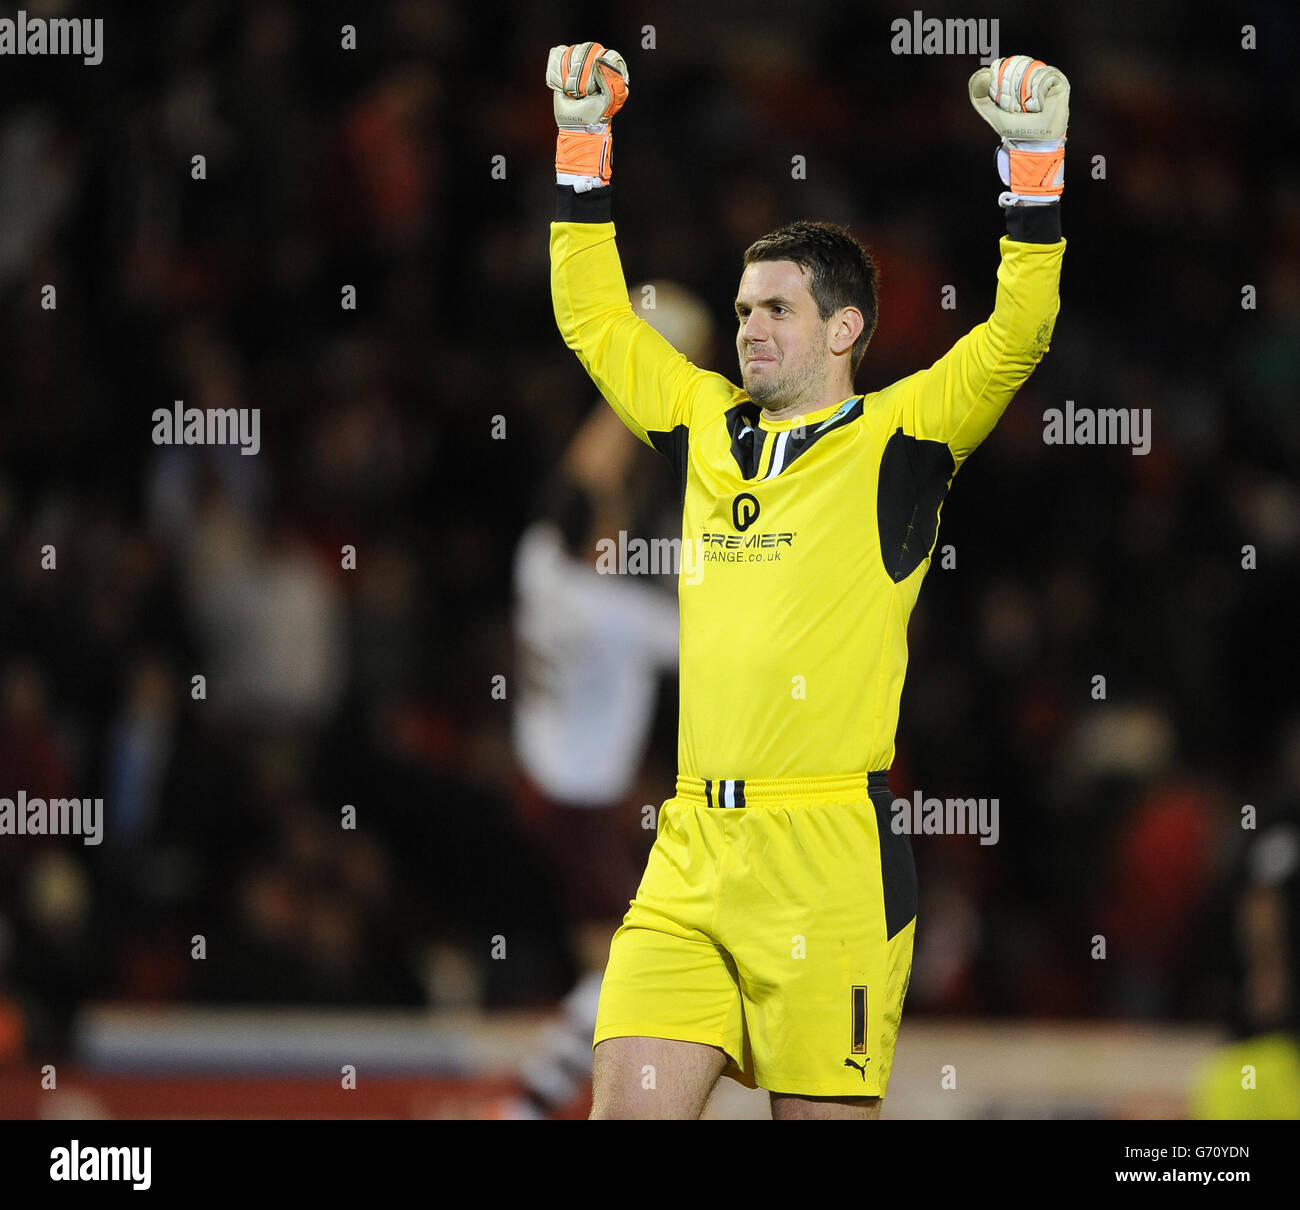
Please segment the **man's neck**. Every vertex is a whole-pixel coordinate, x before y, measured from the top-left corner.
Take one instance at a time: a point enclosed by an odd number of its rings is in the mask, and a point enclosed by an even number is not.
[[[833,407],[847,399],[855,397],[850,384],[847,389],[824,392],[816,399],[791,403],[777,409],[761,408],[761,418],[770,422],[780,422],[785,421]]]

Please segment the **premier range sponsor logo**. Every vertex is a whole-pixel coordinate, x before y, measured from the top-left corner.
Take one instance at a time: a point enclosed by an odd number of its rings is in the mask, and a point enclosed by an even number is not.
[[[781,547],[792,547],[796,532],[775,531],[739,534],[705,531],[699,539],[701,560],[705,562],[779,562],[783,552]]]
[[[761,513],[760,501],[751,493],[743,492],[733,498],[731,509],[733,528],[740,532],[704,531],[698,539],[701,562],[773,562],[781,560],[783,545],[792,547],[796,533],[792,531],[772,531],[748,532]]]

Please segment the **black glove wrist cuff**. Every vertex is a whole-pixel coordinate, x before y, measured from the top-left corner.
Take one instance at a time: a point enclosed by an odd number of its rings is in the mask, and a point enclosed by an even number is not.
[[[594,188],[584,192],[577,192],[572,185],[557,184],[557,199],[556,222],[600,223],[612,221],[612,185]]]

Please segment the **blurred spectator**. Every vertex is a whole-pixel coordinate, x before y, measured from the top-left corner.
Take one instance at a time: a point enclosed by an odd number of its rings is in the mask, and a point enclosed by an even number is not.
[[[562,1113],[588,1090],[592,1064],[590,1043],[610,944],[640,880],[656,827],[645,816],[645,805],[630,796],[650,738],[661,672],[676,672],[679,647],[678,606],[658,581],[671,583],[671,569],[645,556],[638,579],[632,551],[653,549],[634,529],[630,470],[640,466],[637,440],[603,400],[575,434],[534,520],[520,539],[515,558],[516,630],[521,672],[513,719],[516,772],[515,806],[522,829],[547,862],[565,909],[571,944],[584,975],[564,1001],[560,1021],[522,1074],[529,1098],[503,1110],[519,1117]],[[690,361],[697,364],[708,354],[713,327],[701,300],[672,282],[659,281],[631,288],[631,304]],[[652,810],[673,791],[667,780],[655,792]],[[680,550],[680,534],[658,543],[661,550]]]

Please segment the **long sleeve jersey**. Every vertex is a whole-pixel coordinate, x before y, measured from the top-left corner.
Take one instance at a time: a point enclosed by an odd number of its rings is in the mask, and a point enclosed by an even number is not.
[[[609,404],[633,433],[667,458],[676,477],[681,505],[679,776],[713,780],[804,779],[887,770],[893,761],[899,705],[907,664],[907,624],[935,548],[942,506],[956,471],[987,435],[1047,350],[1059,308],[1058,283],[1065,242],[1060,235],[1059,205],[1008,209],[993,311],[931,366],[880,390],[792,420],[769,421],[741,387],[691,363],[635,312],[629,300],[610,217],[610,188],[580,194],[560,186],[559,215],[550,236],[552,296],[559,329]]]

